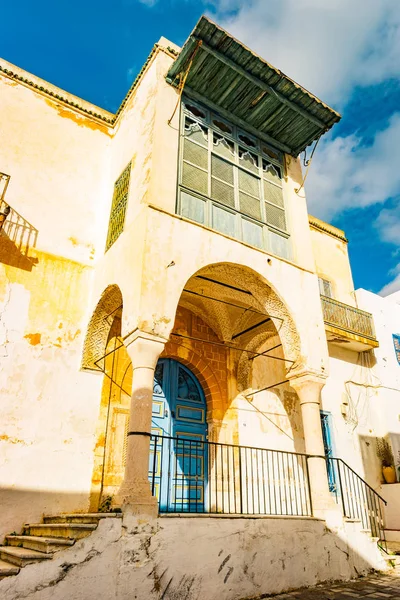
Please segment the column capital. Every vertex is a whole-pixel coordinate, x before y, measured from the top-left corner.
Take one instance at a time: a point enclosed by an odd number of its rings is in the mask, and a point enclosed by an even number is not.
[[[149,368],[154,370],[160,355],[163,350],[165,345],[168,340],[166,339],[138,329],[131,333],[124,341],[127,351],[131,359],[133,369],[142,368]]]
[[[288,376],[289,383],[296,391],[306,388],[319,389],[320,391],[325,384],[327,377],[325,374],[317,371],[305,370],[301,371]]]

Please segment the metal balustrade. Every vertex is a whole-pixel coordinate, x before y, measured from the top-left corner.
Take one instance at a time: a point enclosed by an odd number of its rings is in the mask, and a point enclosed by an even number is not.
[[[338,301],[326,296],[321,295],[321,299],[324,319],[325,323],[334,327],[339,328],[352,333],[373,339],[376,339],[372,315],[367,312]]]
[[[36,246],[38,230],[4,200],[10,180],[10,176],[0,172],[0,214],[3,215],[1,230],[3,236],[11,242],[18,250],[23,255],[28,256],[29,249]]]
[[[333,489],[336,499],[336,501],[342,505],[343,515],[348,518],[360,520],[364,529],[371,532],[372,537],[378,538],[380,544],[386,552],[387,550],[383,517],[384,513],[383,508],[387,503],[379,494],[346,463],[342,459],[334,458],[327,458],[328,471],[332,474],[336,484]]]
[[[312,516],[312,511],[307,456],[302,454],[244,446],[239,446],[185,438],[151,435],[150,451],[149,477],[153,495],[158,498],[160,513],[176,512],[270,515]]]

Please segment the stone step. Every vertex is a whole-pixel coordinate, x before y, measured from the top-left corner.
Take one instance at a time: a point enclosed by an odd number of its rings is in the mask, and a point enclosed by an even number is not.
[[[7,562],[11,563],[16,566],[21,567],[42,560],[50,559],[53,557],[48,554],[31,550],[25,548],[8,546],[0,546],[0,559]]]
[[[29,536],[11,535],[6,537],[7,546],[20,547],[45,553],[51,554],[71,546],[75,543],[75,540],[64,538]]]
[[[19,573],[20,569],[19,567],[6,561],[0,559],[0,580],[5,577],[9,576],[16,575]]]
[[[396,567],[400,566],[400,556],[383,553],[383,558],[391,565],[395,567]]]
[[[24,535],[27,535],[37,537],[63,538],[72,539],[80,539],[89,535],[97,528],[97,524],[87,524],[77,523],[73,524],[66,522],[67,523],[41,524],[26,524],[24,527]]]
[[[385,537],[387,541],[400,542],[400,532],[399,530],[389,529],[385,529]]]
[[[386,540],[387,544],[387,548],[389,553],[393,554],[397,555],[396,554],[400,555],[400,542],[395,542]]]
[[[97,524],[100,519],[109,518],[121,518],[123,513],[87,513],[83,514],[77,513],[75,514],[64,514],[53,516],[44,516],[43,521],[46,524],[71,523],[93,524]]]

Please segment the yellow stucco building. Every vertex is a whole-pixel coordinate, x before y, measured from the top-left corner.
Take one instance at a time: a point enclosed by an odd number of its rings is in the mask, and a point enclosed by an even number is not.
[[[0,241],[1,457],[1,536],[20,531],[27,522],[25,541],[9,539],[0,556],[15,569],[42,557],[29,554],[28,538],[73,539],[92,534],[64,551],[75,566],[96,557],[76,575],[76,585],[91,581],[87,598],[128,598],[129,586],[135,585],[140,598],[244,598],[383,567],[384,560],[364,528],[380,539],[383,531],[383,502],[377,494],[381,471],[370,440],[387,434],[379,429],[378,404],[368,395],[368,419],[352,427],[345,397],[356,368],[363,383],[374,376],[374,349],[378,347],[372,316],[357,306],[344,232],[308,215],[299,154],[333,126],[341,116],[203,16],[181,50],[163,37],[155,46],[116,115],[103,110],[1,60],[0,65],[2,144],[0,151],[3,223]],[[48,598],[62,598],[73,575],[56,580],[66,558],[49,560],[47,576],[36,562],[17,577],[1,580],[7,598]],[[237,560],[226,582],[213,574],[208,581],[199,574],[217,563],[221,536],[228,539],[226,552]],[[183,593],[178,574],[192,572],[195,583],[189,596],[162,595],[168,582],[159,580],[163,567],[175,576],[168,593]],[[248,576],[234,530],[253,553],[265,557]],[[139,538],[153,544],[151,556],[136,548],[138,558],[130,570],[125,543],[132,549]],[[270,535],[284,568],[266,567]],[[30,544],[30,552],[44,552],[39,540]]]

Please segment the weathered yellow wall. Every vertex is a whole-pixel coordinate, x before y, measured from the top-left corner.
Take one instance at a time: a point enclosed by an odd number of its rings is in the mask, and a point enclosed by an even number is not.
[[[85,325],[86,300],[90,291],[91,267],[38,251],[31,251],[32,270],[0,265],[0,365],[0,394],[1,400],[0,457],[1,467],[0,500],[2,507],[0,526],[0,536],[20,527],[22,514],[37,521],[43,512],[52,512],[58,509],[86,509],[89,488],[88,479],[91,473],[94,438],[93,426],[97,416],[100,378],[96,375],[88,375],[79,371],[81,348]]]
[[[63,510],[87,510],[93,459],[94,435],[101,380],[98,375],[79,372],[96,253],[104,244],[104,233],[99,227],[99,215],[103,214],[112,194],[112,183],[108,167],[111,137],[109,127],[3,74],[0,78],[0,119],[4,142],[0,149],[0,171],[11,176],[5,200],[26,222],[26,231],[32,226],[37,232],[36,247],[20,247],[20,230],[13,230],[9,238],[4,230],[0,237],[0,355],[0,391],[2,402],[0,441],[1,501],[0,536],[20,528],[24,517],[40,520],[42,513]],[[72,101],[79,100],[68,94],[63,94]]]
[[[63,256],[86,263],[93,262],[99,243],[98,215],[104,212],[105,206],[112,189],[108,171],[110,136],[107,128],[76,112],[2,75],[0,81],[1,90],[0,103],[2,134],[7,143],[0,146],[0,171],[11,175],[6,200],[18,213],[38,230],[38,247],[57,256]]]
[[[127,305],[133,307],[140,300],[141,246],[144,236],[143,203],[150,180],[157,78],[155,64],[151,62],[142,82],[130,97],[114,128],[105,125],[28,86],[4,76],[0,78],[1,127],[7,143],[0,148],[0,171],[12,176],[5,201],[38,231],[36,248],[21,249],[3,233],[0,238],[0,301],[2,310],[0,324],[2,413],[0,439],[0,460],[2,465],[0,535],[19,529],[25,520],[40,520],[43,512],[53,513],[62,510],[88,510],[102,381],[102,374],[80,371],[83,341],[91,314],[104,288],[120,279]],[[103,256],[114,182],[129,161],[133,162],[125,231],[118,241],[119,250],[113,247]],[[96,108],[12,66],[13,71],[89,109]],[[136,325],[137,316],[134,310],[127,310],[127,327]]]
[[[315,268],[319,277],[331,281],[333,297],[338,300],[352,306],[356,306],[354,292],[354,287],[346,242],[328,233],[319,230],[311,226],[310,228],[313,252],[315,263]]]

